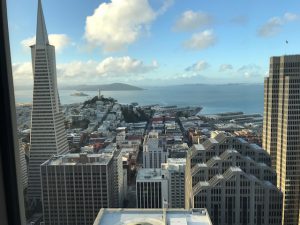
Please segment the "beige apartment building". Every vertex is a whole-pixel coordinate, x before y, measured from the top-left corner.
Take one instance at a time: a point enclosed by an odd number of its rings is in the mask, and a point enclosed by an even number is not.
[[[239,225],[243,224],[260,225],[280,225],[282,218],[282,194],[276,186],[276,173],[271,167],[271,162],[269,154],[263,149],[257,145],[250,143],[229,133],[223,132],[213,132],[210,138],[205,141],[201,144],[193,145],[188,153],[186,172],[186,197],[190,208],[207,208],[214,225]]]
[[[276,169],[277,177],[277,185],[283,194],[283,214],[282,225],[295,225],[300,224],[299,210],[300,192],[300,55],[286,55],[278,57],[271,57],[270,64],[269,77],[265,77],[264,92],[264,116],[263,139],[263,147],[270,153],[272,160],[272,166]]]

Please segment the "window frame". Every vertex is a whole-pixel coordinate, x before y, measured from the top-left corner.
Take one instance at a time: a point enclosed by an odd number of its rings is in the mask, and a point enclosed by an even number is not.
[[[0,86],[0,212],[1,224],[6,225],[26,225],[25,214],[24,199],[21,179],[21,174],[20,163],[19,153],[17,133],[15,101],[13,83],[11,57],[10,52],[9,37],[7,15],[7,9],[6,0],[1,0],[0,9]]]

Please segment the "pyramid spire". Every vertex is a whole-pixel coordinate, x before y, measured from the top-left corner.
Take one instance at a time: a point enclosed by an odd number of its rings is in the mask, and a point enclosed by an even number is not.
[[[44,45],[49,44],[48,35],[45,22],[42,6],[41,0],[38,0],[38,5],[37,22],[36,39],[36,45]]]

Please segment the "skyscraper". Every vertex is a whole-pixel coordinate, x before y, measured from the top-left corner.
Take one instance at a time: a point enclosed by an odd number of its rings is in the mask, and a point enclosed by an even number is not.
[[[138,171],[136,179],[136,201],[137,208],[162,208],[166,207],[165,203],[167,203],[168,199],[168,180],[164,173],[166,172],[160,169],[154,168],[143,168]]]
[[[143,150],[143,168],[161,168],[161,163],[165,163],[167,160],[168,156],[168,152],[166,147],[164,146],[163,139],[159,137],[159,133],[155,131],[151,131],[148,135],[146,135],[144,139]]]
[[[168,158],[167,163],[162,163],[161,167],[165,174],[168,180],[168,208],[185,208],[185,175],[186,159],[184,158]]]
[[[26,155],[25,152],[25,145],[22,141],[22,139],[19,139],[19,153],[21,169],[21,178],[23,186],[23,190],[24,189],[28,187],[28,182],[27,165],[25,155]]]
[[[283,214],[282,225],[295,225],[300,224],[299,212],[300,208],[300,136],[300,55],[286,55],[278,57],[271,57],[270,64],[269,77],[265,78],[264,101],[264,114],[263,145],[265,149],[271,154],[273,167],[276,168],[277,178],[277,185],[283,194]]]
[[[243,224],[268,224],[277,225],[281,224],[282,216],[282,194],[276,186],[276,173],[271,167],[271,162],[269,154],[256,144],[251,144],[246,141],[231,134],[223,132],[214,132],[214,136],[212,136],[201,144],[195,145],[188,151],[186,173],[186,196],[192,199],[188,202],[191,208],[206,207],[211,217],[213,224],[234,224],[238,225]]]
[[[68,151],[68,145],[64,125],[64,117],[61,111],[57,85],[55,51],[55,47],[49,44],[47,32],[43,13],[42,9],[41,0],[39,0],[38,5],[37,21],[36,40],[36,44],[31,47],[33,72],[34,76],[33,97],[32,115],[31,124],[31,143],[29,165],[28,196],[29,200],[39,200],[41,196],[40,165],[47,160],[53,155],[62,154]]]
[[[41,165],[42,196],[44,221],[45,225],[52,224],[77,224],[79,225],[92,224],[100,208],[117,208],[122,207],[122,194],[121,192],[123,183],[119,182],[119,178],[123,178],[123,171],[118,169],[122,166],[120,150],[113,153],[90,154],[86,153],[74,154],[68,154],[60,156],[54,156],[50,159]]]

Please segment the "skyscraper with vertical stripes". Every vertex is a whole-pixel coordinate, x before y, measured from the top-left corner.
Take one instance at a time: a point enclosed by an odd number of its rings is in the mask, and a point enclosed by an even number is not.
[[[65,154],[68,150],[68,145],[64,125],[64,117],[61,111],[59,96],[57,86],[56,68],[55,51],[55,47],[49,44],[48,36],[45,23],[41,2],[40,0],[38,2],[36,41],[35,45],[31,46],[32,64],[34,78],[33,93],[33,100],[31,124],[31,141],[29,165],[28,196],[28,200],[40,200],[41,194],[40,165],[50,158],[52,155]]]
[[[272,166],[276,169],[277,177],[277,187],[283,192],[283,202],[282,225],[300,225],[300,219],[299,213],[300,209],[300,124],[300,55],[285,55],[277,57],[271,57],[270,62],[270,67],[269,76],[265,78],[264,95],[264,113],[263,136],[263,147],[270,153],[272,160]]]

